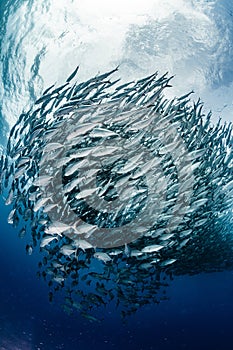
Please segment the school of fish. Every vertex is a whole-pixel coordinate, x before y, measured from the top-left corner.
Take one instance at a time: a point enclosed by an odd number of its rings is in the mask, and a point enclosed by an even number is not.
[[[1,192],[10,208],[8,222],[18,228],[20,238],[27,237],[26,251],[30,255],[37,246],[43,255],[38,272],[47,282],[50,288],[49,299],[53,300],[55,291],[66,289],[66,295],[63,307],[66,312],[78,311],[91,322],[97,320],[91,313],[94,309],[112,303],[120,308],[123,316],[133,313],[141,306],[151,302],[157,303],[166,298],[164,289],[173,275],[179,274],[221,270],[233,266],[232,252],[233,156],[232,123],[222,123],[220,118],[215,126],[211,120],[211,113],[203,114],[201,101],[190,102],[190,93],[170,101],[164,97],[163,92],[170,84],[171,77],[166,74],[159,77],[157,73],[134,82],[120,84],[120,79],[110,80],[118,68],[83,82],[77,80],[78,66],[61,87],[49,86],[30,110],[22,113],[10,133],[6,151],[0,158],[0,178]]]

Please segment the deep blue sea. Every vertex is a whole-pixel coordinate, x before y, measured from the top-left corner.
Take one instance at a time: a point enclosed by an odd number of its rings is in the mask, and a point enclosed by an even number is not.
[[[125,79],[145,75],[156,67],[157,62],[163,60],[159,67],[162,73],[165,68],[179,77],[173,82],[178,88],[172,93],[177,94],[185,92],[192,88],[207,101],[207,108],[213,103],[214,118],[222,113],[224,120],[232,120],[233,83],[233,37],[232,4],[223,2],[223,7],[219,1],[186,1],[166,1],[164,5],[159,5],[159,1],[145,1],[145,7],[137,2],[126,1],[127,5],[123,2],[110,6],[111,1],[89,2],[84,1],[14,0],[8,1],[0,0],[0,7],[0,55],[0,125],[1,149],[5,147],[8,130],[12,127],[20,112],[30,106],[46,87],[55,82],[61,83],[74,68],[77,61],[83,63],[82,79],[90,76],[100,70],[104,71],[120,62]],[[37,250],[30,256],[26,254],[25,241],[18,238],[18,231],[7,223],[9,209],[0,198],[0,350],[53,350],[57,349],[74,350],[198,350],[233,350],[233,271],[227,271],[176,276],[166,288],[167,300],[162,300],[159,304],[143,306],[133,315],[123,320],[117,310],[111,306],[101,311],[102,322],[91,322],[77,313],[70,315],[66,314],[61,307],[63,295],[59,294],[51,304],[48,300],[48,285],[36,275],[40,254]],[[103,29],[106,24],[113,30],[108,37]],[[135,39],[133,31],[138,32],[138,46],[130,43]],[[146,37],[151,41],[150,35],[156,37],[153,48],[151,43],[147,45]],[[163,29],[166,33],[167,47],[163,45]],[[191,50],[192,54],[187,55],[186,50]],[[119,25],[119,34],[115,31]],[[173,24],[169,28],[169,20]],[[153,13],[149,11],[153,6]]]

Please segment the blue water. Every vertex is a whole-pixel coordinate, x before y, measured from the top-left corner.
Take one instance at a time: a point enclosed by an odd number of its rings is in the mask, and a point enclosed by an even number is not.
[[[0,350],[25,350],[29,349],[46,350],[62,349],[95,350],[127,349],[131,350],[178,350],[182,349],[193,350],[232,350],[233,280],[233,271],[175,277],[166,290],[169,298],[156,305],[148,305],[143,307],[123,322],[118,311],[111,307],[105,308],[103,321],[99,323],[92,323],[82,317],[78,313],[68,316],[61,308],[63,294],[57,295],[53,304],[48,301],[48,286],[42,279],[38,279],[36,275],[40,255],[37,251],[31,256],[26,255],[25,241],[18,238],[16,229],[7,224],[8,209],[1,198],[0,205],[1,220],[0,235],[0,279],[1,283],[0,294]],[[1,146],[5,144],[7,129],[12,125],[20,110],[29,106],[47,85],[64,77],[62,72],[59,76],[53,76],[61,67],[58,63],[54,63],[57,69],[52,69],[49,54],[49,46],[44,56],[42,51],[46,33],[42,33],[39,41],[24,42],[23,31],[16,36],[16,29],[26,27],[30,35],[30,25],[24,23],[25,18],[13,17],[19,7],[25,5],[29,14],[31,9],[41,11],[41,17],[36,18],[38,22],[43,19],[43,11],[51,11],[55,3],[51,1],[41,1],[42,9],[38,10],[34,1],[0,1],[1,43],[17,49],[18,51],[11,50],[4,52],[6,48],[2,46],[1,96],[3,104],[0,108]],[[232,83],[230,73],[226,83],[221,76],[217,84],[223,89],[219,91],[219,103],[223,105],[231,98],[231,92],[224,89]],[[230,4],[223,14],[221,5],[218,14],[218,26],[221,26],[221,17],[229,19],[231,7]],[[73,66],[71,61],[64,64],[64,76],[67,76]],[[61,33],[56,32],[52,40],[59,41]],[[78,59],[82,60],[82,55],[74,45],[73,49],[79,55]],[[28,47],[33,46],[32,55],[28,57]],[[106,69],[117,60],[116,58],[111,62],[105,63]],[[225,92],[229,97],[226,101],[221,99]],[[226,60],[230,66],[230,58],[230,49]],[[73,21],[67,31],[72,32]],[[26,69],[28,60],[33,65]],[[22,78],[18,80],[13,78],[17,75]],[[68,10],[64,9],[64,19]],[[212,87],[213,95],[217,91]],[[137,72],[132,70],[132,74],[140,71],[139,67]],[[65,43],[63,51],[67,50]],[[206,93],[206,97],[213,96]],[[49,76],[45,74],[46,68]],[[94,72],[98,71],[97,65]],[[70,1],[73,5],[76,1]],[[184,66],[184,78],[186,73]]]
[[[26,256],[24,242],[18,239],[15,230],[10,227],[2,220],[0,241],[1,251],[0,257],[1,263],[0,279],[1,277],[0,302],[1,313],[0,318],[0,349],[52,349],[135,349],[139,350],[198,349],[232,349],[232,321],[233,305],[232,301],[233,287],[233,272],[227,272],[178,277],[172,282],[167,292],[170,299],[156,305],[146,306],[123,322],[115,309],[108,309],[101,323],[91,323],[83,318],[78,314],[68,316],[61,310],[58,297],[55,303],[48,303],[48,288],[46,284],[35,276],[39,256],[35,254],[31,256]],[[6,210],[2,211],[2,217],[6,217]],[[1,210],[4,208],[1,202]]]

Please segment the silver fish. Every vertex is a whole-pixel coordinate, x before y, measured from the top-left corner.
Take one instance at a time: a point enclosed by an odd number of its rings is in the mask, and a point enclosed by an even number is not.
[[[68,286],[64,307],[69,313],[74,309],[86,315],[90,315],[90,310],[114,302],[122,308],[122,317],[126,317],[148,302],[158,303],[165,297],[158,294],[168,283],[169,275],[221,270],[228,264],[232,268],[232,218],[233,170],[232,125],[219,121],[213,126],[210,113],[204,116],[201,102],[189,103],[190,93],[167,101],[163,96],[163,91],[169,84],[170,78],[165,74],[158,78],[158,72],[140,80],[119,85],[119,79],[111,81],[111,75],[119,68],[72,85],[78,66],[67,79],[66,83],[58,87],[50,86],[27,113],[22,113],[10,132],[8,144],[0,162],[0,173],[1,191],[6,203],[10,205],[8,222],[16,227],[23,221],[19,236],[30,239],[26,247],[26,252],[31,255],[37,245],[41,248],[42,260],[39,265],[39,274],[48,282],[50,290],[49,299],[53,300],[53,292]]]

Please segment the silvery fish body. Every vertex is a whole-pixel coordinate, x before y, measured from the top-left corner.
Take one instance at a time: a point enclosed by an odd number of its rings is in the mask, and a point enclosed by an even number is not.
[[[118,68],[78,84],[71,84],[78,71],[78,66],[61,87],[50,86],[36,102],[35,107],[26,113],[22,113],[10,133],[6,152],[1,158],[1,189],[7,205],[11,205],[8,222],[16,227],[23,221],[31,222],[31,238],[25,249],[30,255],[38,244],[42,254],[46,254],[39,265],[41,275],[48,281],[52,293],[68,284],[67,310],[75,309],[91,320],[89,313],[92,307],[101,307],[113,300],[122,307],[122,315],[127,316],[148,302],[160,302],[159,291],[163,289],[170,274],[195,273],[205,271],[219,270],[232,266],[232,218],[233,174],[232,125],[211,124],[211,114],[203,115],[201,102],[190,103],[190,93],[169,102],[163,96],[163,90],[169,85],[170,79],[166,74],[158,78],[156,73],[137,81],[120,85],[119,80],[109,81]],[[26,239],[24,227],[19,236]]]

